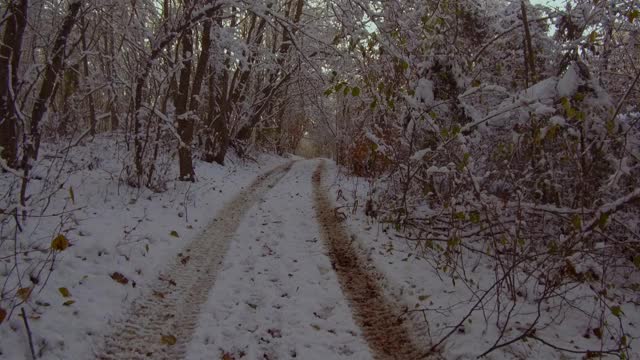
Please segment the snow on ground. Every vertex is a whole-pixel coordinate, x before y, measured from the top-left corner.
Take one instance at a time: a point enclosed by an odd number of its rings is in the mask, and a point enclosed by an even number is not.
[[[264,198],[262,202],[252,208],[236,233],[208,301],[202,308],[200,321],[188,351],[187,359],[219,359],[227,355],[229,359],[285,359],[296,358],[308,360],[319,359],[372,359],[358,327],[354,322],[323,244],[313,208],[311,175],[317,165],[317,161],[299,161],[290,171]]]
[[[111,322],[124,314],[129,305],[190,240],[202,230],[224,204],[258,175],[288,160],[272,156],[262,155],[257,163],[231,159],[226,167],[196,161],[197,183],[169,181],[167,191],[160,193],[131,189],[116,180],[121,167],[110,142],[96,139],[91,145],[74,149],[74,157],[70,161],[78,165],[57,193],[53,197],[47,213],[53,213],[60,209],[73,210],[61,224],[59,217],[32,218],[26,224],[26,230],[19,240],[18,248],[38,248],[43,250],[19,255],[20,273],[39,275],[38,283],[47,282],[42,292],[38,286],[24,306],[28,315],[36,352],[43,359],[77,359],[90,358],[109,330]],[[11,320],[0,325],[0,359],[26,359],[31,357],[22,318],[14,311]],[[47,256],[51,241],[57,233],[64,233],[72,246],[56,254],[52,274],[48,277],[48,264],[40,275],[41,259]],[[15,284],[11,259],[1,258],[0,263],[0,283],[4,284],[3,291],[9,294],[21,287],[31,286],[28,275],[21,285]],[[7,254],[14,241],[5,241],[0,244],[2,254]],[[110,276],[115,272],[122,274],[128,283],[122,285]],[[65,298],[58,288],[66,288],[69,293]],[[113,159],[105,158],[104,154],[114,154]],[[69,187],[73,190],[73,202],[70,198]],[[40,185],[34,179],[33,190]],[[45,169],[35,169],[44,174]]]
[[[408,242],[392,229],[375,222],[364,214],[366,195],[370,188],[367,180],[345,176],[332,162],[328,169],[328,183],[333,182],[330,195],[347,217],[347,222],[362,251],[367,253],[374,265],[386,278],[385,287],[388,295],[412,310],[429,309],[425,314],[428,330],[424,338],[430,343],[437,342],[463,319],[472,306],[470,299],[477,301],[473,292],[460,281],[453,281],[449,275],[436,271],[427,261],[416,254],[415,243]],[[569,349],[600,349],[600,342],[591,330],[597,325],[588,322],[582,313],[568,311],[562,314],[555,314],[557,304],[547,303],[542,315],[545,328],[536,334],[548,341]],[[448,359],[474,359],[492,346],[499,335],[494,314],[477,310],[454,333],[444,344],[443,356]],[[485,359],[582,359],[584,354],[561,353],[532,340],[530,340],[499,349],[487,355]],[[640,313],[634,299],[630,299],[621,305],[624,325],[631,342],[631,358],[640,358],[640,346],[635,345],[640,339]],[[520,301],[512,315],[514,319],[505,339],[520,333],[536,315],[536,306],[526,301]],[[495,273],[485,263],[479,263],[476,269],[467,274],[481,288],[487,289],[495,280]],[[574,289],[573,300],[585,307],[591,298],[586,287]],[[421,318],[425,321],[422,312],[411,313],[414,321]],[[359,205],[356,212],[351,212],[356,199]],[[557,316],[557,321],[549,322],[549,316]],[[617,318],[609,316],[615,325]],[[493,303],[489,300],[489,311]],[[470,263],[475,259],[466,259]]]

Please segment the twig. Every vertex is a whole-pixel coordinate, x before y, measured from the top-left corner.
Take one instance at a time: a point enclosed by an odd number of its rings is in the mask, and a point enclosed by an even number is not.
[[[21,312],[22,316],[25,326],[27,332],[30,349],[32,357],[33,360],[37,359],[35,352],[33,342],[32,333],[29,326],[26,314],[24,307],[21,307]]]

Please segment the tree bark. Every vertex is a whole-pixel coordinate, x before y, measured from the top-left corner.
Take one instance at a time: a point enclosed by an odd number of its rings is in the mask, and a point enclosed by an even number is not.
[[[537,77],[535,69],[535,56],[533,48],[532,41],[526,9],[526,5],[524,0],[521,0],[521,7],[522,19],[524,27],[525,35],[525,59],[527,66],[527,80],[531,79],[531,83],[535,83]]]
[[[18,145],[18,125],[16,116],[15,101],[13,92],[17,84],[22,42],[26,25],[28,6],[28,0],[22,0],[18,3],[11,1],[8,7],[9,16],[6,22],[2,44],[0,44],[0,146],[1,148],[0,157],[5,160],[8,166],[14,168],[18,165],[17,151]]]
[[[41,138],[39,126],[42,119],[47,111],[49,101],[53,93],[54,87],[57,81],[58,75],[64,66],[65,52],[67,41],[75,23],[77,15],[81,6],[81,1],[77,0],[69,4],[69,8],[55,41],[51,52],[49,61],[46,66],[43,81],[32,111],[31,120],[30,142],[26,144],[25,155],[23,158],[23,167],[28,167],[28,161],[37,159]]]
[[[183,181],[195,181],[195,172],[193,168],[191,146],[194,129],[194,120],[193,115],[189,113],[189,92],[192,68],[193,47],[192,30],[190,27],[184,30],[181,40],[182,52],[182,67],[180,71],[180,76],[177,96],[175,106],[176,113],[177,129],[180,140],[178,152],[179,158],[179,179]],[[188,1],[185,0],[185,6],[188,6]]]
[[[94,101],[91,87],[89,86],[87,81],[89,77],[88,51],[86,39],[86,30],[84,16],[81,20],[81,25],[83,28],[81,41],[82,45],[83,55],[82,53],[83,60],[83,64],[84,80],[85,88],[88,93],[90,135],[95,137],[96,129],[96,115]]]

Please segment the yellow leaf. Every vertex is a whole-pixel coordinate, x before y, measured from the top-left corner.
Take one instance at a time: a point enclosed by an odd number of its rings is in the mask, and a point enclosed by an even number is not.
[[[0,308],[0,325],[3,322],[7,315],[7,311],[2,308]]]
[[[178,233],[176,233],[178,232],[174,230],[170,232],[170,235],[174,237],[179,237]]]
[[[161,343],[167,345],[172,346],[176,344],[177,340],[177,339],[175,336],[171,335],[162,335],[161,338]]]
[[[27,301],[31,294],[32,290],[32,288],[28,287],[24,287],[26,288],[21,288],[17,290],[17,294],[19,298],[23,300],[21,301]]]
[[[72,187],[69,187],[69,192],[70,198],[72,202],[72,204],[75,204],[75,199],[74,192]]]
[[[75,303],[75,301],[73,300],[69,300],[65,302],[61,305],[68,306],[69,306]]]
[[[52,241],[51,243],[51,247],[53,250],[62,251],[66,249],[69,245],[69,242],[67,238],[62,234],[58,234]]]
[[[66,287],[62,287],[58,289],[61,295],[66,298],[66,297],[70,297],[71,295],[69,291]]]

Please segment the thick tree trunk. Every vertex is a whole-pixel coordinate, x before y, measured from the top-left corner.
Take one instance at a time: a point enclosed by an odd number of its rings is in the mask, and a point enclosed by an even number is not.
[[[43,81],[32,111],[31,118],[30,142],[26,145],[25,154],[22,165],[26,168],[30,159],[37,160],[41,137],[39,126],[42,119],[47,111],[49,101],[53,93],[57,80],[59,74],[63,68],[64,64],[66,44],[72,29],[75,24],[77,15],[81,6],[81,1],[70,2],[68,12],[63,22],[55,41],[51,52],[49,61],[46,66]]]
[[[6,21],[3,39],[0,45],[0,146],[2,149],[0,153],[0,157],[5,160],[9,167],[17,167],[18,129],[15,108],[15,101],[13,92],[17,82],[17,77],[23,37],[26,24],[28,5],[28,0],[22,0],[18,2],[10,2],[8,11],[10,15]]]
[[[179,179],[183,181],[195,181],[195,173],[192,161],[191,145],[193,137],[194,127],[194,116],[190,114],[188,109],[190,80],[191,79],[193,46],[192,39],[192,31],[189,27],[183,34],[181,43],[182,47],[182,68],[180,72],[180,79],[176,101],[175,105],[178,128],[178,134],[180,138],[180,142],[178,151],[179,159],[179,168],[180,170]]]
[[[223,113],[218,117],[214,123],[215,140],[216,148],[213,156],[213,160],[220,165],[224,165],[227,151],[230,143],[229,131],[228,126],[228,121]]]

